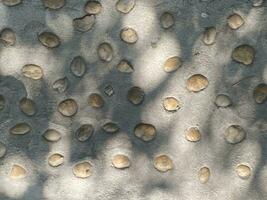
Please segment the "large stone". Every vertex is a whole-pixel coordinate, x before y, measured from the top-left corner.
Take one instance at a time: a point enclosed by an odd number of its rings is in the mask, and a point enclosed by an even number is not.
[[[132,44],[137,42],[138,38],[137,32],[132,28],[126,27],[127,28],[123,28],[120,33],[120,36],[122,40],[123,41],[127,43]]]
[[[52,154],[48,159],[48,161],[49,165],[53,167],[57,167],[63,164],[64,160],[64,156],[60,154],[56,153],[57,154]]]
[[[12,167],[10,174],[10,178],[15,179],[21,179],[26,177],[27,173],[26,169],[22,166],[20,165],[14,164]]]
[[[23,0],[2,0],[2,3],[7,6],[15,6],[23,2],[21,1]]]
[[[160,18],[161,26],[165,29],[171,28],[174,24],[174,18],[172,14],[168,12],[166,12],[162,14]]]
[[[25,77],[30,78],[34,80],[38,80],[42,78],[43,76],[43,71],[41,67],[37,65],[33,64],[28,64],[24,66],[23,65],[22,72],[22,73]]]
[[[228,24],[230,28],[235,30],[239,28],[244,24],[244,20],[243,19],[240,15],[235,13],[228,17]]]
[[[245,139],[246,135],[246,133],[242,127],[238,125],[232,125],[228,127],[225,132],[224,135],[226,141],[231,144],[235,144],[239,143]]]
[[[205,184],[203,183],[207,183],[210,177],[210,169],[207,167],[203,167],[199,170],[198,175],[198,176],[200,183]]]
[[[173,169],[174,167],[174,165],[171,159],[171,158],[166,155],[159,155],[154,158],[154,166],[158,171],[162,172],[166,172]]]
[[[189,128],[188,131],[187,129],[185,133],[185,137],[188,141],[192,142],[196,142],[200,140],[201,138],[201,134],[198,128],[196,127],[193,127]]]
[[[50,129],[46,130],[43,134],[43,136],[47,141],[52,142],[56,142],[60,140],[61,138],[61,133],[58,131],[54,129]]]
[[[253,63],[255,55],[255,51],[254,48],[248,45],[244,44],[245,45],[241,45],[235,48],[232,54],[232,58],[237,62],[241,63],[245,65],[249,65]]]
[[[64,0],[42,0],[44,6],[47,8],[57,10],[55,9],[59,9],[61,8],[65,5],[66,1]]]
[[[82,32],[86,32],[92,29],[94,24],[95,24],[95,16],[93,15],[86,15],[84,16],[79,18],[75,18],[73,21],[73,25],[76,30]]]
[[[91,93],[93,94],[90,94],[88,98],[88,102],[89,106],[93,107],[94,108],[102,108],[104,105],[104,101],[101,95],[96,93]]]
[[[168,97],[164,99],[163,102],[163,106],[165,110],[170,112],[174,112],[181,108],[181,104],[176,98],[172,97]]]
[[[83,142],[87,140],[92,137],[93,133],[94,133],[94,129],[92,125],[90,124],[84,124],[80,126],[77,130],[75,134],[76,138],[81,142]]]
[[[107,122],[109,123],[105,123],[102,127],[103,130],[108,133],[114,133],[118,131],[119,131],[120,128],[119,128],[118,124],[111,122]]]
[[[70,69],[73,75],[74,75],[78,77],[82,77],[85,73],[87,68],[86,67],[86,63],[83,57],[79,56],[75,56],[77,57],[74,57],[70,65]]]
[[[102,9],[102,7],[101,3],[97,1],[92,1],[90,0],[85,4],[84,11],[89,14],[96,15],[100,13]]]
[[[60,41],[59,37],[55,34],[51,32],[42,32],[39,36],[38,34],[38,38],[42,45],[46,46],[44,47],[53,48],[58,47],[60,45]]]
[[[63,115],[69,117],[70,117],[76,114],[78,109],[78,106],[75,100],[71,99],[66,99],[59,103],[58,107],[58,111]]]
[[[26,98],[24,98],[20,100],[19,106],[21,111],[25,114],[29,116],[33,116],[36,113],[37,109],[35,102],[33,100]]]
[[[217,32],[215,27],[209,27],[207,28],[206,28],[203,34],[202,41],[205,43],[203,44],[210,45],[211,45],[215,43],[216,35],[217,37]]]
[[[258,85],[257,85],[255,89],[254,88],[253,96],[256,102],[256,103],[261,104],[262,104],[266,101],[267,97],[267,84],[263,83],[262,83]]]
[[[30,125],[26,123],[19,123],[17,124],[10,129],[10,133],[16,135],[23,135],[29,133],[31,130],[32,129]]]
[[[15,32],[12,29],[6,28],[2,30],[0,34],[0,42],[1,42],[6,46],[11,46],[15,45],[16,41],[16,36]]]
[[[188,79],[186,85],[188,90],[194,92],[198,92],[204,90],[208,85],[209,84],[208,79],[204,76],[200,74],[197,74],[193,75],[189,78]]]
[[[222,108],[229,107],[231,104],[232,106],[232,101],[229,96],[228,96],[224,94],[220,94],[216,96],[215,103],[217,107],[224,107]]]
[[[169,58],[165,61],[164,66],[164,71],[168,73],[173,72],[180,68],[182,66],[182,62],[181,58],[177,56],[174,56]]]
[[[59,93],[62,93],[66,91],[68,87],[68,81],[67,77],[63,77],[65,78],[61,78],[57,80],[54,82],[52,88],[53,86],[53,89]]]
[[[0,158],[3,158],[5,155],[7,150],[5,144],[1,142],[0,143]]]
[[[4,110],[6,102],[5,97],[2,95],[0,95],[0,111]]]
[[[121,60],[117,66],[118,71],[119,71],[123,73],[131,73],[135,70],[134,69],[132,65],[129,61],[125,60]]]
[[[120,169],[124,169],[130,167],[130,162],[129,158],[125,155],[122,154],[119,154],[115,155],[112,159],[112,163],[115,168]]]
[[[130,12],[135,6],[135,0],[118,0],[116,4],[116,9],[120,12],[126,14]]]
[[[128,92],[127,97],[130,102],[135,105],[139,105],[144,101],[145,95],[144,91],[139,87],[134,86],[134,87],[131,88]]]
[[[97,51],[98,51],[98,55],[101,60],[106,62],[110,62],[113,58],[113,54],[114,54],[112,46],[108,43],[103,43],[99,45]]]
[[[92,165],[88,162],[83,162],[76,164],[73,168],[73,173],[76,177],[81,178],[86,178],[92,175]]]
[[[251,170],[249,166],[242,164],[238,165],[236,168],[236,172],[239,177],[243,179],[248,179],[251,175]]]
[[[142,140],[146,142],[148,142],[152,140],[156,137],[156,128],[151,124],[144,123],[140,123],[135,126],[134,131],[135,136]]]

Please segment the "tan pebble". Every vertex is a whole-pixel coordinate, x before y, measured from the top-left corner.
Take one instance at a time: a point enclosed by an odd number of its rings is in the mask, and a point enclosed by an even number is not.
[[[7,6],[15,6],[23,2],[21,1],[23,0],[2,0],[2,3]]]
[[[5,97],[2,95],[0,95],[0,111],[4,110],[6,102]]]
[[[30,125],[26,123],[19,123],[17,124],[10,129],[10,133],[16,135],[23,135],[29,133],[31,130],[32,129]]]
[[[67,2],[64,0],[42,0],[44,7],[51,9],[55,9],[54,10],[62,8],[65,4]]]
[[[204,76],[200,74],[197,74],[193,75],[189,78],[188,79],[186,85],[188,90],[194,92],[198,92],[205,89],[208,85],[209,84],[208,79]]]
[[[61,138],[61,133],[58,131],[54,129],[49,129],[45,131],[43,135],[43,136],[47,141],[52,142],[56,142],[60,140]]]
[[[242,165],[238,165],[236,168],[236,172],[239,177],[243,179],[248,179],[251,175],[251,170],[249,166],[241,164]]]
[[[164,71],[168,73],[173,72],[180,68],[182,66],[182,62],[181,58],[177,56],[174,56],[169,58],[165,61],[164,66]]]
[[[261,104],[262,104],[266,101],[267,97],[267,84],[263,83],[262,83],[258,85],[257,85],[255,89],[254,88],[253,96],[256,102],[256,103]]]
[[[25,168],[19,165],[15,164],[12,166],[12,168],[10,173],[10,177],[13,179],[18,179],[25,178],[27,173],[27,172]]]
[[[198,176],[200,183],[204,184],[207,183],[210,177],[210,169],[207,167],[203,167],[199,170],[198,175]]]
[[[166,172],[173,169],[174,167],[172,160],[166,155],[160,155],[155,158],[154,159],[154,166],[158,171],[162,172]]]
[[[118,71],[119,71],[123,73],[131,73],[135,70],[134,69],[132,65],[129,61],[125,60],[121,60],[117,66]]]
[[[92,137],[93,133],[94,133],[94,129],[92,125],[90,124],[84,124],[80,126],[77,130],[75,134],[76,138],[80,141],[83,142],[87,140]]]
[[[93,107],[94,108],[102,108],[104,105],[104,101],[101,95],[96,93],[91,93],[93,94],[90,94],[88,98],[88,102],[89,106]]]
[[[0,143],[0,158],[3,158],[5,155],[7,150],[5,144],[1,142]]]
[[[135,0],[118,0],[116,4],[116,9],[120,12],[126,14],[130,12],[135,6]]]
[[[57,167],[63,164],[64,160],[64,156],[60,154],[57,153],[52,155],[48,158],[48,161],[49,165],[53,167]]]
[[[115,168],[120,169],[124,169],[130,167],[130,162],[129,158],[125,155],[122,154],[119,154],[115,155],[112,159],[112,163]]]
[[[70,117],[76,114],[78,109],[78,106],[75,100],[71,99],[66,99],[59,103],[58,107],[58,111],[63,115],[69,117]]]
[[[19,106],[21,111],[25,114],[29,116],[33,116],[36,112],[37,109],[36,106],[35,102],[33,100],[26,98],[24,98],[20,100]]]
[[[83,57],[79,56],[75,56],[77,57],[74,57],[70,65],[70,69],[73,74],[74,75],[78,77],[82,77],[85,74],[86,70],[86,63]]]
[[[43,76],[43,71],[41,67],[37,65],[33,64],[28,64],[24,66],[23,65],[22,72],[22,73],[25,77],[30,78],[34,80],[38,80],[42,78]]]
[[[119,131],[119,127],[116,123],[110,122],[106,123],[102,126],[102,128],[103,130],[108,133],[114,133],[118,131]]]
[[[168,12],[166,12],[162,14],[160,18],[161,26],[165,29],[171,28],[174,24],[174,18],[172,14]]]
[[[224,94],[220,94],[216,96],[215,102],[216,106],[226,108],[224,107],[228,107],[233,104],[232,103],[232,102],[230,98],[230,97]]]
[[[52,88],[59,93],[62,93],[66,91],[68,87],[68,80],[65,76],[64,78],[61,78],[55,81],[53,84]]]
[[[134,131],[135,136],[142,140],[146,142],[148,142],[152,140],[156,137],[156,128],[151,124],[144,123],[140,123],[135,126]]]
[[[224,135],[226,141],[231,144],[236,144],[241,142],[245,139],[246,135],[246,133],[242,127],[238,125],[232,125],[228,127],[225,132]]]
[[[86,32],[92,29],[94,24],[95,24],[95,16],[93,15],[86,15],[84,16],[79,18],[75,18],[73,21],[73,25],[76,30],[82,32]]]
[[[174,112],[181,108],[181,104],[176,98],[172,97],[168,97],[166,98],[165,98],[163,102],[163,106],[165,110],[170,112]]]
[[[240,15],[235,13],[228,17],[228,24],[230,28],[235,30],[239,28],[244,24],[244,20],[243,19]]]
[[[103,43],[99,45],[97,51],[98,51],[98,55],[101,60],[106,62],[110,62],[113,58],[113,49],[109,43]]]
[[[2,30],[0,34],[0,42],[1,42],[6,46],[11,46],[15,45],[16,41],[16,36],[15,32],[12,29],[6,28]]]
[[[217,32],[215,27],[209,27],[207,28],[206,28],[203,34],[202,41],[205,43],[203,44],[210,45],[211,45],[215,43],[216,35],[217,37]]]
[[[232,58],[237,62],[241,63],[245,65],[249,65],[252,64],[253,61],[255,56],[255,52],[254,48],[250,46],[245,44],[246,45],[241,45],[235,48],[232,54]]]
[[[100,2],[96,1],[91,1],[91,0],[87,2],[84,8],[84,11],[89,14],[95,15],[100,13],[102,9],[102,6]]]
[[[192,142],[196,142],[200,140],[201,138],[201,134],[198,128],[196,127],[192,127],[187,130],[186,131],[185,136],[188,141]]]
[[[59,37],[55,34],[51,32],[42,32],[38,37],[38,38],[42,45],[44,45],[46,47],[50,48],[54,48],[60,45],[60,41]]]
[[[73,173],[76,177],[81,178],[86,178],[92,175],[92,165],[88,162],[83,162],[76,164],[73,168]]]
[[[127,43],[132,44],[137,42],[138,38],[137,32],[132,28],[126,27],[127,28],[123,28],[120,33],[120,36],[123,41]]]
[[[139,87],[134,86],[134,87],[131,88],[128,92],[127,97],[130,102],[135,105],[139,105],[144,101],[145,95],[144,91]]]

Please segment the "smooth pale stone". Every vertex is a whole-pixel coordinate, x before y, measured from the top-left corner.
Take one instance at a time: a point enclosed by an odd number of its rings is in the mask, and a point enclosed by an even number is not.
[[[6,46],[11,46],[15,45],[16,41],[16,36],[15,32],[12,29],[6,28],[2,30],[0,34],[0,41]]]
[[[59,37],[55,34],[51,32],[42,32],[38,37],[38,38],[42,45],[44,45],[46,47],[50,48],[54,48],[60,45],[60,41]]]
[[[134,69],[132,65],[129,61],[125,60],[121,60],[117,66],[117,70],[123,73],[131,73],[135,70]]]
[[[228,106],[232,105],[232,101],[231,101],[230,97],[224,94],[220,94],[216,96],[215,102],[216,106],[221,107],[230,107]]]
[[[0,111],[4,110],[6,102],[5,97],[2,95],[0,95]]]
[[[242,127],[238,125],[233,125],[229,126],[226,130],[224,134],[224,136],[227,142],[231,144],[235,144],[239,143],[245,139],[246,135],[246,133]]]
[[[264,1],[265,0],[250,0],[252,1],[252,5],[255,7],[258,7],[263,5]]]
[[[5,144],[4,145],[1,141],[0,143],[0,158],[4,157],[6,153],[7,150]]]
[[[132,44],[137,42],[138,38],[137,32],[132,28],[126,27],[127,28],[123,28],[120,33],[121,40],[127,43]]]
[[[54,129],[49,129],[45,131],[43,135],[43,136],[47,141],[52,142],[56,142],[60,140],[61,138],[61,133],[58,131]]]
[[[125,155],[122,154],[119,154],[115,155],[112,159],[112,163],[115,168],[120,169],[124,169],[130,167],[130,162],[129,158]]]
[[[145,97],[145,94],[143,90],[139,87],[138,87],[135,86],[131,88],[128,92],[127,97],[130,102],[135,105],[140,105],[143,101]]]
[[[23,0],[2,0],[2,3],[7,6],[15,6],[23,2],[21,1]]]
[[[76,114],[78,109],[78,106],[75,100],[71,99],[66,99],[59,103],[58,107],[58,111],[63,115],[68,117],[72,116]]]
[[[101,60],[106,62],[110,62],[113,58],[113,53],[114,55],[113,49],[109,43],[103,43],[99,45],[97,51],[98,51],[98,55]]]
[[[228,24],[230,28],[235,30],[239,28],[244,24],[244,20],[243,19],[240,15],[235,13],[235,14],[232,15],[228,17]]]
[[[61,78],[55,81],[53,84],[52,88],[59,93],[62,93],[66,91],[68,87],[68,80],[65,76],[64,78]]]
[[[267,84],[263,83],[262,83],[258,85],[257,85],[255,89],[254,88],[253,96],[256,102],[256,103],[261,104],[262,104],[266,101],[267,97]]]
[[[57,153],[52,155],[48,158],[48,161],[49,165],[53,167],[57,167],[63,164],[64,160],[64,156],[60,154]]]
[[[162,14],[160,18],[161,26],[165,29],[171,28],[174,24],[174,18],[172,14],[168,12],[166,12]]]
[[[185,136],[186,140],[190,141],[191,142],[196,142],[200,140],[201,138],[201,134],[198,128],[196,127],[192,127],[187,130],[186,131]]]
[[[217,37],[217,32],[215,27],[209,27],[207,28],[206,28],[203,34],[202,41],[205,43],[203,44],[210,45],[211,45],[215,43],[216,35]]]
[[[84,8],[84,11],[89,14],[95,15],[100,13],[102,9],[102,6],[100,2],[96,1],[91,1],[91,0],[87,2]]]
[[[142,140],[146,142],[148,142],[152,140],[156,137],[156,128],[151,124],[144,123],[140,123],[135,126],[134,131],[135,136]]]
[[[118,131],[119,131],[119,127],[116,123],[110,122],[106,123],[102,126],[102,128],[103,130],[108,133],[114,133]]]
[[[16,135],[23,135],[29,133],[31,130],[31,126],[29,124],[25,123],[19,123],[17,124],[10,129],[10,133]]]
[[[43,71],[41,67],[37,65],[33,64],[28,64],[24,66],[23,65],[22,72],[22,73],[25,77],[30,78],[34,80],[38,80],[42,78],[43,76]]]
[[[207,183],[210,177],[210,169],[207,167],[203,167],[199,170],[198,175],[198,176],[200,183],[205,184],[203,183]]]
[[[107,96],[109,96],[109,97],[113,95],[114,93],[113,87],[111,85],[107,85],[106,87],[105,85],[104,91]]]
[[[62,8],[64,6],[66,2],[65,0],[42,0],[43,4],[46,8],[54,9],[54,10]]]
[[[174,167],[174,165],[171,159],[166,155],[160,155],[155,158],[154,159],[154,166],[158,171],[162,172],[166,172],[173,169]]]
[[[166,98],[165,98],[163,102],[163,106],[166,111],[173,112],[177,111],[179,108],[180,110],[181,104],[176,98],[172,97],[168,97]]]
[[[104,105],[104,101],[101,95],[96,93],[91,93],[93,94],[90,94],[88,98],[88,102],[89,106],[93,107],[94,108],[102,108]]]
[[[75,134],[76,138],[81,142],[83,142],[87,140],[92,137],[93,133],[94,133],[94,129],[92,125],[90,124],[84,124],[80,126],[77,130]]]
[[[130,12],[135,6],[135,0],[118,0],[116,4],[116,9],[120,12],[126,14]]]
[[[181,58],[177,56],[174,56],[169,58],[165,61],[164,66],[164,71],[168,73],[173,72],[180,68],[182,66],[182,62]]]
[[[70,65],[70,69],[73,75],[78,76],[76,77],[81,77],[85,74],[86,70],[86,63],[83,57],[79,56],[75,56],[77,57],[74,57]]]
[[[253,61],[255,56],[255,52],[254,48],[248,45],[244,44],[245,45],[241,45],[235,48],[232,54],[232,58],[237,62],[241,63],[245,65],[249,65],[252,64]]]
[[[73,25],[76,30],[82,32],[86,32],[92,29],[92,28],[95,23],[95,16],[93,15],[86,15],[84,16],[79,18],[75,18],[73,21]]]
[[[83,162],[76,164],[73,168],[73,173],[76,177],[81,178],[86,178],[92,175],[92,165],[88,162]]]
[[[251,170],[249,166],[241,164],[242,165],[238,165],[236,168],[236,172],[239,177],[243,179],[248,179],[251,175]]]
[[[188,90],[194,92],[198,92],[205,89],[208,85],[209,84],[208,79],[204,76],[200,74],[197,74],[193,75],[189,78],[188,79],[186,85]]]
[[[33,116],[36,112],[37,110],[35,102],[33,100],[26,98],[24,98],[20,100],[19,106],[21,111],[25,114],[29,116]]]
[[[15,163],[12,167],[10,174],[10,178],[15,179],[21,179],[26,177],[27,173],[26,169],[22,166],[16,164]]]

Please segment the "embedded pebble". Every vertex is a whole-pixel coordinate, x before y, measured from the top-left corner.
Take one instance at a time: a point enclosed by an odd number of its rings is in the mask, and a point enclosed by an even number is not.
[[[131,88],[128,92],[127,97],[130,102],[135,105],[138,105],[142,103],[144,99],[145,95],[144,91],[139,87],[134,86],[134,87]]]
[[[187,140],[191,142],[196,142],[200,140],[201,138],[201,134],[198,128],[196,127],[192,127],[188,129],[188,131],[187,129],[185,134],[186,140]]]
[[[252,1],[252,5],[255,7],[257,7],[262,6],[262,5],[264,2],[264,0],[250,0]]]
[[[87,2],[84,8],[84,11],[89,14],[96,15],[100,13],[102,9],[102,6],[100,2],[96,1],[91,1],[91,0]]]
[[[120,36],[123,41],[127,43],[132,44],[137,42],[138,38],[137,32],[132,28],[126,27],[127,28],[123,28],[120,33]]]
[[[124,13],[125,14],[129,13],[134,7],[135,5],[135,0],[118,0],[116,4],[116,9],[120,12]]]
[[[71,116],[75,115],[77,113],[78,107],[78,106],[75,100],[71,99],[66,99],[59,103],[58,107],[58,111],[64,116],[70,117]]]
[[[232,105],[232,101],[231,101],[230,97],[224,94],[220,94],[216,96],[215,102],[216,106],[221,107],[225,107],[223,108],[228,107],[231,105]]]
[[[1,141],[0,143],[0,158],[4,157],[5,156],[7,149],[6,151],[6,147]]]
[[[2,3],[7,6],[15,6],[23,2],[21,1],[23,0],[2,0]]]
[[[215,43],[215,39],[216,39],[217,32],[215,27],[209,27],[207,28],[206,28],[203,34],[202,41],[207,45],[211,45]]]
[[[66,91],[68,87],[68,80],[65,76],[64,78],[61,78],[55,81],[53,84],[52,88],[59,93],[62,93]]]
[[[49,165],[53,167],[57,167],[63,164],[64,160],[64,156],[60,154],[57,153],[52,155],[48,158],[48,161]]]
[[[54,9],[54,10],[62,8],[64,6],[66,2],[65,0],[42,0],[43,4],[46,8]]]
[[[176,98],[172,97],[168,97],[164,99],[163,104],[164,109],[167,111],[173,112],[176,111],[181,108],[181,104]]]
[[[156,137],[156,128],[151,124],[144,123],[140,123],[135,126],[134,131],[135,136],[142,140],[146,142],[148,142],[152,140]]]
[[[251,175],[251,170],[249,166],[241,164],[242,165],[238,165],[236,168],[236,172],[239,177],[243,179],[248,179]]]
[[[74,57],[70,65],[70,69],[73,74],[78,77],[82,77],[85,74],[86,70],[86,63],[83,57],[79,56],[75,56],[77,57]]]
[[[35,102],[33,100],[26,98],[24,98],[20,100],[19,106],[21,111],[25,114],[29,116],[33,116],[36,112],[37,109],[36,106]]]
[[[134,69],[132,65],[129,61],[125,60],[121,60],[117,66],[117,70],[123,73],[131,73],[135,70]]]
[[[73,173],[76,177],[81,178],[86,178],[92,175],[92,165],[88,162],[83,162],[76,164],[73,168]]]
[[[56,142],[60,140],[61,138],[61,133],[58,131],[54,129],[49,129],[45,131],[43,135],[43,136],[47,141],[52,142]]]
[[[130,162],[129,158],[125,155],[122,154],[119,154],[115,155],[112,159],[112,163],[115,168],[120,169],[124,169],[130,167]]]
[[[113,49],[109,43],[103,43],[99,45],[97,51],[98,51],[98,55],[101,60],[103,61],[110,62],[113,58]]]
[[[107,85],[106,87],[105,85],[104,92],[105,94],[110,97],[111,96],[114,94],[114,91],[112,86],[111,85]]]
[[[158,171],[162,172],[166,172],[174,168],[174,166],[172,160],[166,155],[160,155],[155,158],[154,159],[154,166]]]
[[[110,122],[106,123],[102,126],[102,128],[103,130],[108,133],[114,133],[118,131],[119,131],[119,127],[116,123]]]
[[[28,64],[24,66],[23,65],[22,72],[22,73],[25,77],[30,78],[34,80],[38,80],[42,78],[43,76],[43,71],[41,67],[37,65],[33,64]]]
[[[238,125],[233,125],[229,126],[226,130],[224,134],[224,136],[227,142],[231,144],[235,144],[239,143],[245,139],[246,135],[246,133],[242,127]]]
[[[55,34],[51,32],[42,32],[38,37],[38,38],[42,45],[44,45],[46,47],[50,48],[54,48],[60,45],[60,41],[59,37]]]
[[[29,124],[25,123],[19,123],[17,124],[10,129],[10,133],[16,135],[23,135],[29,133],[31,130],[31,126]]]
[[[240,15],[235,13],[236,14],[231,14],[233,15],[229,16],[227,20],[228,20],[228,23],[229,27],[235,30],[239,28],[244,24],[244,20],[243,19]]]
[[[94,108],[102,108],[104,105],[104,101],[101,95],[96,93],[91,93],[93,94],[90,94],[88,98],[88,102],[89,106],[93,107]]]
[[[165,61],[164,66],[164,71],[168,73],[176,71],[176,70],[182,66],[182,62],[181,58],[177,56],[174,56],[169,58]]]
[[[75,18],[73,21],[73,25],[76,30],[82,32],[86,32],[92,29],[92,28],[95,23],[95,16],[93,15],[86,15],[84,16],[79,18]]]
[[[235,48],[232,54],[232,58],[237,62],[241,63],[245,65],[249,65],[252,64],[253,60],[254,60],[255,52],[254,48],[248,45],[244,44],[245,45],[241,45]]]
[[[204,184],[207,183],[210,177],[210,169],[207,167],[203,167],[199,170],[198,175],[198,176],[200,183]]]
[[[16,36],[15,32],[12,29],[6,28],[2,30],[0,34],[0,41],[6,46],[11,46],[15,45],[16,41]]]
[[[189,78],[188,79],[186,85],[188,90],[194,92],[198,92],[205,89],[208,85],[209,84],[208,79],[204,76],[200,74],[197,74],[193,75]]]
[[[2,95],[0,95],[0,111],[4,110],[6,102],[5,97]]]
[[[77,130],[75,134],[76,138],[81,142],[83,142],[87,140],[92,136],[94,132],[94,128],[93,127],[91,124],[84,124],[80,126]]]
[[[25,178],[27,173],[26,169],[22,166],[16,164],[15,163],[12,167],[10,174],[10,178],[14,179],[18,179]]]
[[[172,14],[168,12],[166,12],[162,14],[160,18],[161,26],[165,29],[171,28],[174,24],[174,18]]]
[[[267,97],[267,84],[263,83],[262,83],[258,85],[257,85],[255,89],[254,88],[253,96],[256,102],[256,103],[261,104],[262,104],[266,101]]]

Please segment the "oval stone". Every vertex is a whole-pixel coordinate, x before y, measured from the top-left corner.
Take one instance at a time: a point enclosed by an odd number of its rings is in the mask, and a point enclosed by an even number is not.
[[[172,14],[168,12],[166,12],[162,14],[160,18],[161,26],[165,29],[171,28],[174,24],[174,18]]]
[[[200,183],[205,184],[203,183],[207,183],[210,177],[210,169],[207,167],[203,167],[199,170],[198,175],[198,176]]]
[[[11,46],[15,45],[16,41],[16,36],[15,32],[12,29],[6,28],[2,30],[0,34],[0,42],[1,42],[6,46]]]
[[[129,61],[125,60],[121,60],[117,66],[117,70],[123,73],[131,73],[135,70],[134,69],[132,65]]]
[[[255,52],[254,48],[248,45],[244,44],[245,45],[241,45],[235,48],[232,54],[232,58],[237,62],[241,63],[245,65],[249,65],[252,64],[255,56]]]
[[[215,100],[215,103],[217,107],[225,107],[223,108],[228,107],[231,105],[232,105],[232,101],[231,101],[230,97],[224,94],[221,94],[217,95],[217,96]]]
[[[29,124],[25,123],[19,123],[17,124],[10,129],[10,133],[16,135],[23,135],[29,133],[31,130],[31,126]]]
[[[86,32],[92,29],[92,28],[95,23],[95,16],[93,15],[85,15],[85,16],[78,18],[74,19],[73,21],[73,25],[76,30],[82,32]]]
[[[26,177],[27,172],[25,168],[19,165],[15,164],[12,166],[12,168],[10,173],[10,177],[13,179],[21,179]]]
[[[239,143],[245,139],[246,135],[246,133],[242,127],[238,125],[233,125],[229,126],[226,130],[224,134],[224,136],[227,142],[231,144],[235,144]]]
[[[52,142],[56,142],[60,140],[61,138],[61,133],[58,131],[54,129],[49,129],[45,131],[43,135],[43,136],[47,141]]]
[[[242,165],[238,165],[236,168],[236,172],[239,177],[243,179],[248,179],[251,175],[251,170],[249,166],[241,164]]]
[[[176,71],[176,70],[182,66],[182,62],[181,58],[177,56],[174,56],[169,58],[165,61],[164,66],[164,71],[168,73]]]
[[[94,133],[94,129],[92,125],[90,124],[84,124],[80,126],[77,130],[75,134],[76,138],[81,142],[83,142],[87,140],[92,137],[93,133]]]
[[[59,37],[55,34],[51,32],[42,32],[38,37],[38,38],[42,45],[44,45],[46,47],[50,48],[54,48],[60,45],[60,41]]]
[[[244,24],[244,20],[243,19],[240,15],[235,13],[228,17],[228,24],[230,28],[235,30],[239,28]]]
[[[36,112],[37,109],[36,106],[35,102],[33,100],[26,98],[24,98],[20,100],[19,106],[21,111],[25,114],[29,116],[33,116]]]
[[[103,130],[108,133],[114,133],[118,131],[119,131],[120,128],[119,127],[116,123],[110,122],[106,123],[102,126],[102,128]]]
[[[0,158],[3,158],[5,155],[7,150],[5,144],[4,145],[1,141],[0,143]]]
[[[41,67],[37,65],[33,64],[28,64],[24,66],[23,65],[22,72],[22,73],[25,77],[30,78],[34,80],[38,80],[42,78],[43,76],[43,71]]]
[[[86,178],[92,175],[92,165],[88,162],[83,162],[76,164],[73,168],[73,173],[76,177],[81,178]]]
[[[156,137],[156,128],[151,124],[144,123],[140,123],[135,126],[134,131],[135,136],[142,140],[146,142],[148,142],[152,140]]]
[[[53,167],[57,167],[63,164],[64,160],[64,156],[60,154],[57,153],[52,155],[48,158],[48,161],[49,165]]]
[[[170,112],[174,112],[181,108],[181,104],[176,98],[172,97],[168,97],[166,98],[165,98],[163,102],[163,106],[165,110]]]
[[[127,43],[132,44],[137,42],[138,38],[137,32],[132,28],[126,27],[127,28],[123,28],[120,33],[120,36],[122,40],[123,41]]]
[[[75,56],[77,57],[74,57],[70,65],[70,69],[73,75],[78,76],[76,77],[81,77],[85,74],[86,70],[86,63],[83,57],[79,56]]]
[[[102,9],[102,6],[100,2],[96,1],[89,1],[85,4],[84,11],[89,14],[96,15],[100,13]]]
[[[160,155],[155,158],[154,159],[154,166],[158,171],[162,172],[166,172],[174,168],[174,165],[171,159],[166,155]]]
[[[130,162],[129,158],[125,155],[122,154],[119,154],[115,155],[112,159],[112,163],[115,168],[120,169],[124,169],[130,167]]]
[[[101,95],[96,93],[91,93],[93,94],[90,94],[88,98],[88,102],[89,106],[93,107],[94,108],[102,108],[104,105],[104,101]]]
[[[130,12],[135,6],[135,0],[118,0],[116,4],[116,9],[120,12],[126,14]]]
[[[145,95],[144,91],[139,87],[134,86],[134,87],[131,88],[128,92],[127,97],[130,102],[135,105],[139,105],[144,101]]]
[[[64,0],[42,0],[44,7],[51,9],[55,9],[54,10],[62,8],[65,4],[67,2]]]
[[[75,100],[71,99],[66,99],[59,103],[58,107],[58,111],[64,116],[70,117],[76,114],[78,109],[78,106]]]
[[[216,39],[217,32],[215,27],[209,27],[207,28],[206,28],[203,34],[202,41],[205,43],[203,44],[210,45],[211,45],[215,43],[215,39]]]
[[[253,96],[256,102],[256,103],[261,104],[262,104],[266,101],[267,97],[267,84],[263,83],[262,83],[258,85],[257,85],[255,89],[254,88]]]
[[[21,1],[23,0],[2,0],[2,3],[7,6],[15,6],[23,2]]]
[[[2,95],[0,95],[0,111],[4,110],[6,102],[5,97]]]
[[[59,93],[62,93],[66,91],[68,87],[68,80],[65,76],[64,78],[61,78],[55,81],[53,84],[52,88]]]
[[[113,49],[109,43],[103,43],[99,45],[98,48],[98,55],[101,60],[106,62],[110,62],[113,58]]]
[[[204,76],[200,74],[197,74],[193,75],[189,78],[188,79],[186,85],[188,90],[194,92],[198,92],[204,90],[208,85],[209,84],[208,79]]]
[[[201,138],[201,134],[198,128],[196,127],[192,127],[188,129],[188,131],[187,129],[185,134],[186,140],[187,140],[191,142],[196,142],[200,140]]]

